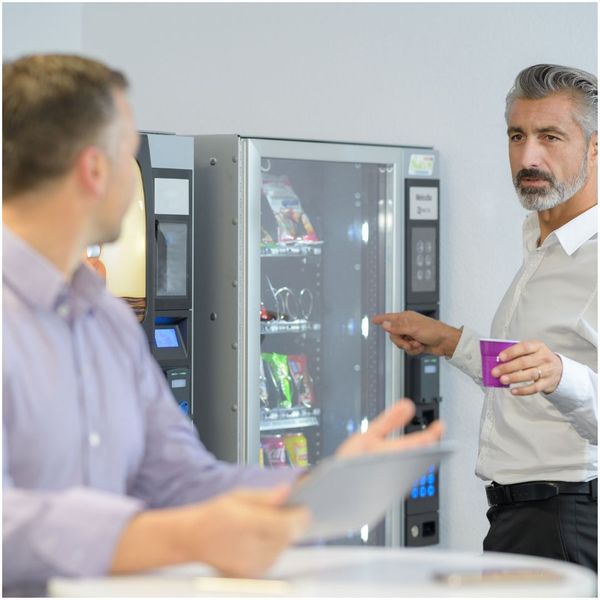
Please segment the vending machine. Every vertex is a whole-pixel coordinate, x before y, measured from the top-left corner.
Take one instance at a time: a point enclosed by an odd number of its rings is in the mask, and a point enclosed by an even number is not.
[[[193,178],[193,138],[169,134],[141,133],[139,150],[135,159],[135,195],[123,222],[121,234],[116,242],[88,248],[88,257],[92,265],[106,278],[107,288],[115,295],[122,298],[131,306],[148,337],[151,350],[163,370],[181,410],[192,417],[194,412],[192,389],[192,353],[193,275],[192,254],[193,232],[192,210]]]
[[[439,401],[437,374],[428,362],[421,370],[405,362],[404,356],[370,320],[374,314],[413,308],[424,311],[437,307],[439,287],[439,165],[436,151],[429,147],[407,147],[257,138],[232,135],[194,137],[195,255],[194,336],[197,341],[193,358],[193,373],[201,388],[202,405],[194,419],[206,446],[221,459],[273,468],[313,465],[332,453],[350,434],[368,429],[370,420],[401,396],[418,394],[419,411],[410,428],[422,427],[432,416],[426,407]],[[421,521],[431,523],[432,501],[437,502],[437,472],[424,473],[426,486],[417,481],[417,497],[391,511],[382,525],[350,533],[337,543],[392,545],[436,543],[438,526],[423,528]],[[409,515],[422,515],[417,536],[406,536]]]

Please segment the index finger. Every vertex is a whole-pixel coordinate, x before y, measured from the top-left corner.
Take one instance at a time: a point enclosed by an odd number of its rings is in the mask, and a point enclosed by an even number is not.
[[[530,354],[537,351],[539,348],[539,343],[532,341],[524,341],[513,345],[500,352],[498,356],[502,362],[507,362],[524,355]]]
[[[414,314],[409,311],[405,311],[400,313],[387,313],[373,317],[373,323],[376,324],[381,325],[386,332],[396,335],[413,335],[417,327],[418,319]]]
[[[375,324],[381,325],[384,321],[390,321],[397,316],[398,313],[382,313],[380,314],[374,315],[371,320]]]

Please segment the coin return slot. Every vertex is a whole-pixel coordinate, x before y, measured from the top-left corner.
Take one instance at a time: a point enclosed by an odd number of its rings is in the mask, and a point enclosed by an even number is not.
[[[436,525],[435,521],[431,521],[423,523],[422,530],[423,537],[430,537],[435,536],[436,532]]]

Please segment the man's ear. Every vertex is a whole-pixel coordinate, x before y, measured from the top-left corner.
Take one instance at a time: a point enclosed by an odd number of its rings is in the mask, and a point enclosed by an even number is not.
[[[590,156],[593,158],[594,164],[597,162],[598,154],[598,134],[596,131],[592,136],[591,140],[590,141]]]
[[[97,146],[87,146],[78,155],[75,162],[75,167],[77,179],[79,184],[85,192],[95,198],[103,196],[106,191],[108,181],[109,167],[106,154],[102,149]]]

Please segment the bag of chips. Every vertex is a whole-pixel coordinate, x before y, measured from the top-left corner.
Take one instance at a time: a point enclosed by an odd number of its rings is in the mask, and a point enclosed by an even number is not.
[[[319,241],[315,231],[308,217],[301,206],[300,200],[292,188],[289,178],[285,175],[279,176],[268,173],[263,173],[262,190],[267,199],[277,223],[277,237],[279,242],[288,243],[296,241],[313,242]]]
[[[262,353],[265,363],[266,370],[270,371],[270,376],[274,385],[278,391],[278,402],[274,403],[271,399],[271,394],[269,394],[270,406],[274,409],[277,405],[281,408],[292,408],[292,396],[293,392],[292,385],[292,379],[289,372],[287,357],[286,355],[277,353]]]

